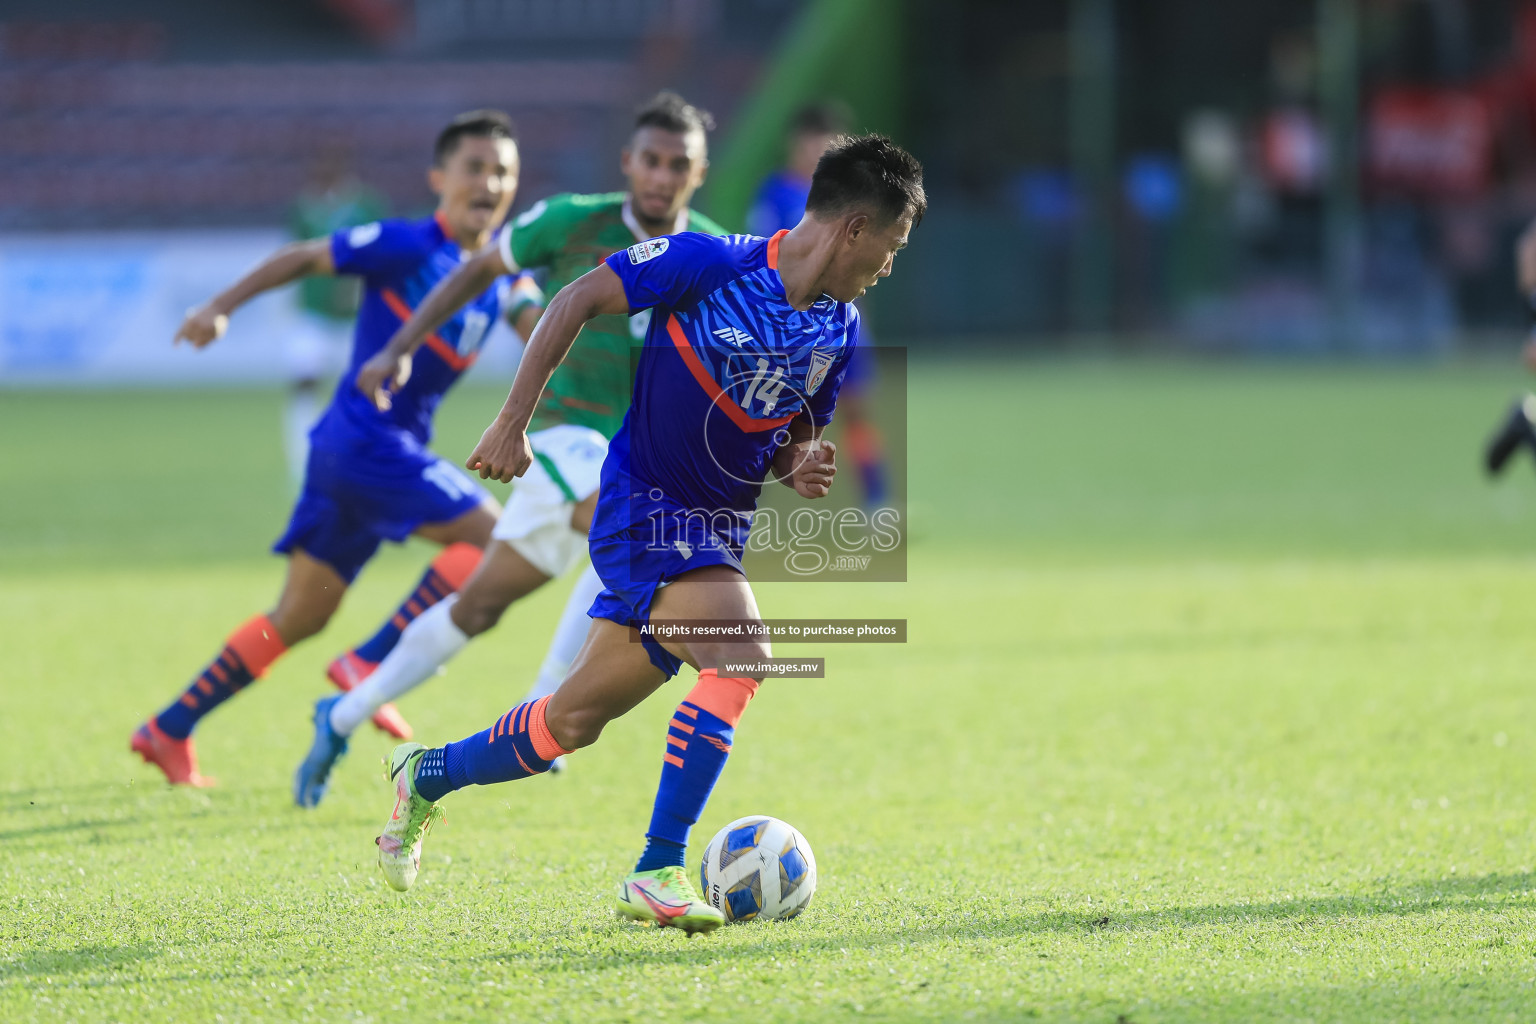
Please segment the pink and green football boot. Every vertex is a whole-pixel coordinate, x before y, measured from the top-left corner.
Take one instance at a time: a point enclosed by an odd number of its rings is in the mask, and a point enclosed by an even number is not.
[[[671,866],[649,871],[631,873],[620,885],[616,902],[619,913],[630,920],[662,927],[677,927],[690,934],[712,931],[725,922],[724,915],[701,898],[682,867]]]

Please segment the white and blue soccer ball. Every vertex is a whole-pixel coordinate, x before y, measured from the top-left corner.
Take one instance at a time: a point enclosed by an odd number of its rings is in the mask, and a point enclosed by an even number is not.
[[[731,822],[716,834],[706,848],[700,874],[700,889],[704,899],[724,914],[728,923],[762,920],[784,920],[796,916],[808,906],[818,884],[815,857],[805,837],[786,822],[766,815],[751,815]]]

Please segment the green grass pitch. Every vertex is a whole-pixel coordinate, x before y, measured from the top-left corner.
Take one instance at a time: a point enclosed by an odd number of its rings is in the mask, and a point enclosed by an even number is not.
[[[391,549],[362,578],[331,628],[204,724],[198,742],[216,791],[171,790],[126,751],[129,730],[186,684],[231,627],[275,596],[281,563],[263,553],[285,519],[277,392],[0,394],[0,1021],[829,1020],[1529,1020],[1536,1004],[1536,486],[1528,458],[1496,485],[1479,476],[1480,442],[1521,381],[1509,366],[1299,368],[928,360],[914,364],[910,400],[913,545],[908,584],[763,586],[766,614],[906,617],[909,644],[785,649],[828,657],[827,680],[769,682],[753,706],[693,848],[736,815],[770,812],[800,827],[818,853],[822,888],[799,920],[733,927],[700,939],[622,925],[610,908],[610,887],[638,853],[671,707],[690,683],[681,677],[610,730],[565,776],[454,794],[425,851],[423,879],[408,896],[386,890],[371,841],[391,804],[377,765],[389,741],[361,731],[323,807],[301,814],[288,796],[326,659],[366,633],[416,578],[427,548]],[[482,729],[523,693],[565,595],[561,585],[526,603],[402,708],[429,742]],[[480,385],[449,400],[438,448],[462,458],[500,398]]]

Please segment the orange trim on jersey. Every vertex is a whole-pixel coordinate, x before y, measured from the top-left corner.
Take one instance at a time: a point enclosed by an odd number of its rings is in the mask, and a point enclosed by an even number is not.
[[[677,709],[678,712],[696,720],[698,712],[697,710],[686,705],[680,705]]]
[[[435,331],[425,335],[424,344],[446,362],[452,369],[462,372],[475,362],[478,353],[462,356]],[[409,320],[413,313],[411,307],[396,293],[390,289],[381,289],[380,294],[387,306],[403,323]]]
[[[691,735],[695,730],[694,726],[682,722],[674,717],[670,722],[671,727],[676,728],[685,733]],[[696,711],[693,713],[696,718]]]
[[[667,745],[676,746],[682,749],[686,750],[687,746],[687,741],[675,736],[668,734],[666,738]]]
[[[443,213],[439,210],[434,212],[433,218],[436,223],[442,232],[446,240],[455,240],[453,232]]]
[[[781,229],[769,239],[766,250],[766,261],[768,268],[777,271],[778,267],[779,246],[782,238],[789,233],[789,229]]]
[[[795,418],[795,414],[773,419],[761,420],[755,419],[736,403],[730,400],[724,389],[717,384],[692,347],[675,315],[669,315],[667,327],[670,336],[681,357],[695,379],[712,398],[713,404],[727,415],[736,426],[745,432],[760,432],[775,429],[789,423]]]
[[[680,758],[670,753],[666,753],[663,758],[664,762],[671,764],[679,768],[683,768],[683,760]]]

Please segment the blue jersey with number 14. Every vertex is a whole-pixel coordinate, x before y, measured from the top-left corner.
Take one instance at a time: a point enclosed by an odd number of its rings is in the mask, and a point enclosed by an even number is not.
[[[605,585],[588,614],[636,628],[648,623],[659,587],[698,568],[725,566],[739,571],[760,488],[795,419],[805,416],[818,428],[829,423],[858,333],[858,315],[852,306],[823,296],[805,311],[790,306],[777,265],[781,232],[770,238],[742,235],[723,237],[689,233],[651,239],[610,256],[606,263],[621,279],[631,311],[653,310],[636,372],[633,402],[605,460],[590,540],[592,563]],[[651,638],[641,634],[652,664],[671,677],[682,662]]]
[[[842,379],[859,331],[855,308],[824,295],[806,311],[790,306],[777,267],[780,232],[771,239],[745,235],[719,237],[690,232],[652,239],[611,255],[606,262],[622,281],[632,314],[652,309],[646,341],[640,353],[632,407],[614,447],[613,475],[673,507],[697,512],[737,514],[733,540],[743,540],[763,482],[778,448],[787,440],[790,421],[803,414],[820,427],[830,421]],[[617,492],[607,511],[602,507],[610,492],[606,466],[597,517],[620,515]],[[592,530],[620,524],[609,517]]]

